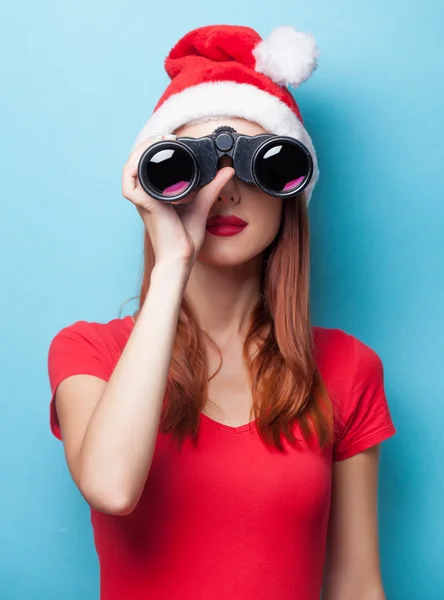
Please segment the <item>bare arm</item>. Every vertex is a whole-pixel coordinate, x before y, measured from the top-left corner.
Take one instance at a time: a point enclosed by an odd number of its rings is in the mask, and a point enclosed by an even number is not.
[[[175,206],[152,199],[141,188],[138,178],[138,163],[142,154],[156,139],[143,141],[130,155],[123,169],[122,182],[122,195],[135,205],[143,221],[154,250],[155,266],[151,274],[149,290],[136,324],[117,364],[108,382],[89,375],[76,375],[68,378],[58,386],[56,402],[68,466],[75,482],[89,504],[102,512],[124,515],[132,511],[140,498],[150,469],[160,420],[181,302],[190,271],[205,237],[206,220],[212,205],[222,189],[234,175],[234,169],[230,167],[221,168],[211,182],[199,189],[195,196],[185,199]]]
[[[334,464],[333,477],[332,503],[328,541],[327,556],[322,600],[385,600],[380,570],[378,539],[377,503],[379,444],[351,458]]]
[[[181,266],[153,270],[149,291],[137,322],[108,383],[92,376],[78,375],[68,378],[59,385],[56,402],[68,466],[75,482],[89,504],[100,511],[115,514],[126,514],[132,511],[140,497],[150,468],[156,440],[181,301],[186,278],[185,271]]]

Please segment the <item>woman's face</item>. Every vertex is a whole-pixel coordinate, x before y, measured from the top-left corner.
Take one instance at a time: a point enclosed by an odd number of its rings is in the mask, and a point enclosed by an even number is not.
[[[218,266],[232,266],[245,263],[261,254],[274,240],[279,230],[282,212],[282,199],[272,197],[259,189],[254,185],[247,184],[234,176],[221,191],[210,210],[208,218],[218,215],[233,215],[248,223],[237,235],[225,236],[216,235],[207,229],[204,241],[198,256],[199,261]],[[200,137],[210,134],[218,127],[225,125],[231,126],[239,133],[252,136],[266,132],[262,127],[255,123],[243,119],[233,118],[224,119],[181,126],[175,133],[177,136]],[[221,166],[229,166],[233,163],[229,157],[222,157]]]

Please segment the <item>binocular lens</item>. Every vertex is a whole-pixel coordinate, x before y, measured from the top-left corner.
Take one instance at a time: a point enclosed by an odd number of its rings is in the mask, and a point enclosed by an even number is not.
[[[266,144],[259,150],[255,160],[255,174],[258,181],[263,188],[271,192],[283,194],[293,192],[302,186],[310,175],[312,169],[310,159],[303,147],[295,142],[280,140]]]
[[[248,140],[248,136],[239,136],[239,146],[235,145],[232,153],[228,152],[228,147],[216,147],[214,140],[210,136],[197,140],[188,140],[162,141],[147,149],[140,159],[138,173],[141,186],[150,195],[162,201],[169,202],[177,201],[187,196],[198,186],[209,182],[216,175],[218,154],[228,154],[232,159],[235,170],[240,179],[248,183],[254,183],[261,189],[270,195],[277,197],[294,197],[308,185],[313,172],[313,161],[307,148],[295,139],[286,137],[271,136],[258,146]]]
[[[195,177],[195,165],[192,157],[188,150],[175,144],[168,147],[164,147],[152,155],[144,164],[146,177],[157,193],[165,197],[175,197],[184,192],[192,183]]]

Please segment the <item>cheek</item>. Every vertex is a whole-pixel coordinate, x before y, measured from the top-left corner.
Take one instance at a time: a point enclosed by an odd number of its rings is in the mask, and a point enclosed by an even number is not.
[[[271,243],[276,236],[279,230],[281,222],[283,209],[282,203],[282,199],[267,197],[261,201],[261,207],[258,206],[256,211],[257,217],[257,221],[254,219],[257,230],[262,232],[264,240],[268,243]]]

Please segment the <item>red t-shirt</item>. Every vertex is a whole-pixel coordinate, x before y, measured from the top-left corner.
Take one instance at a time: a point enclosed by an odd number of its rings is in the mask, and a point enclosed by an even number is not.
[[[91,509],[94,538],[100,564],[101,600],[247,600],[320,600],[330,503],[332,462],[346,459],[395,434],[384,391],[382,364],[375,352],[355,338],[339,330],[315,328],[317,363],[337,412],[335,442],[321,450],[305,447],[296,449],[284,442],[286,453],[265,446],[253,424],[235,427],[220,424],[202,414],[197,446],[186,441],[180,450],[169,435],[159,434],[151,467],[143,494],[135,510],[127,516],[111,516]],[[48,361],[52,396],[50,414],[52,433],[61,440],[54,403],[55,390],[62,380],[75,374],[90,374],[108,381],[134,325],[130,316],[105,323],[79,321],[61,330],[51,343]]]

